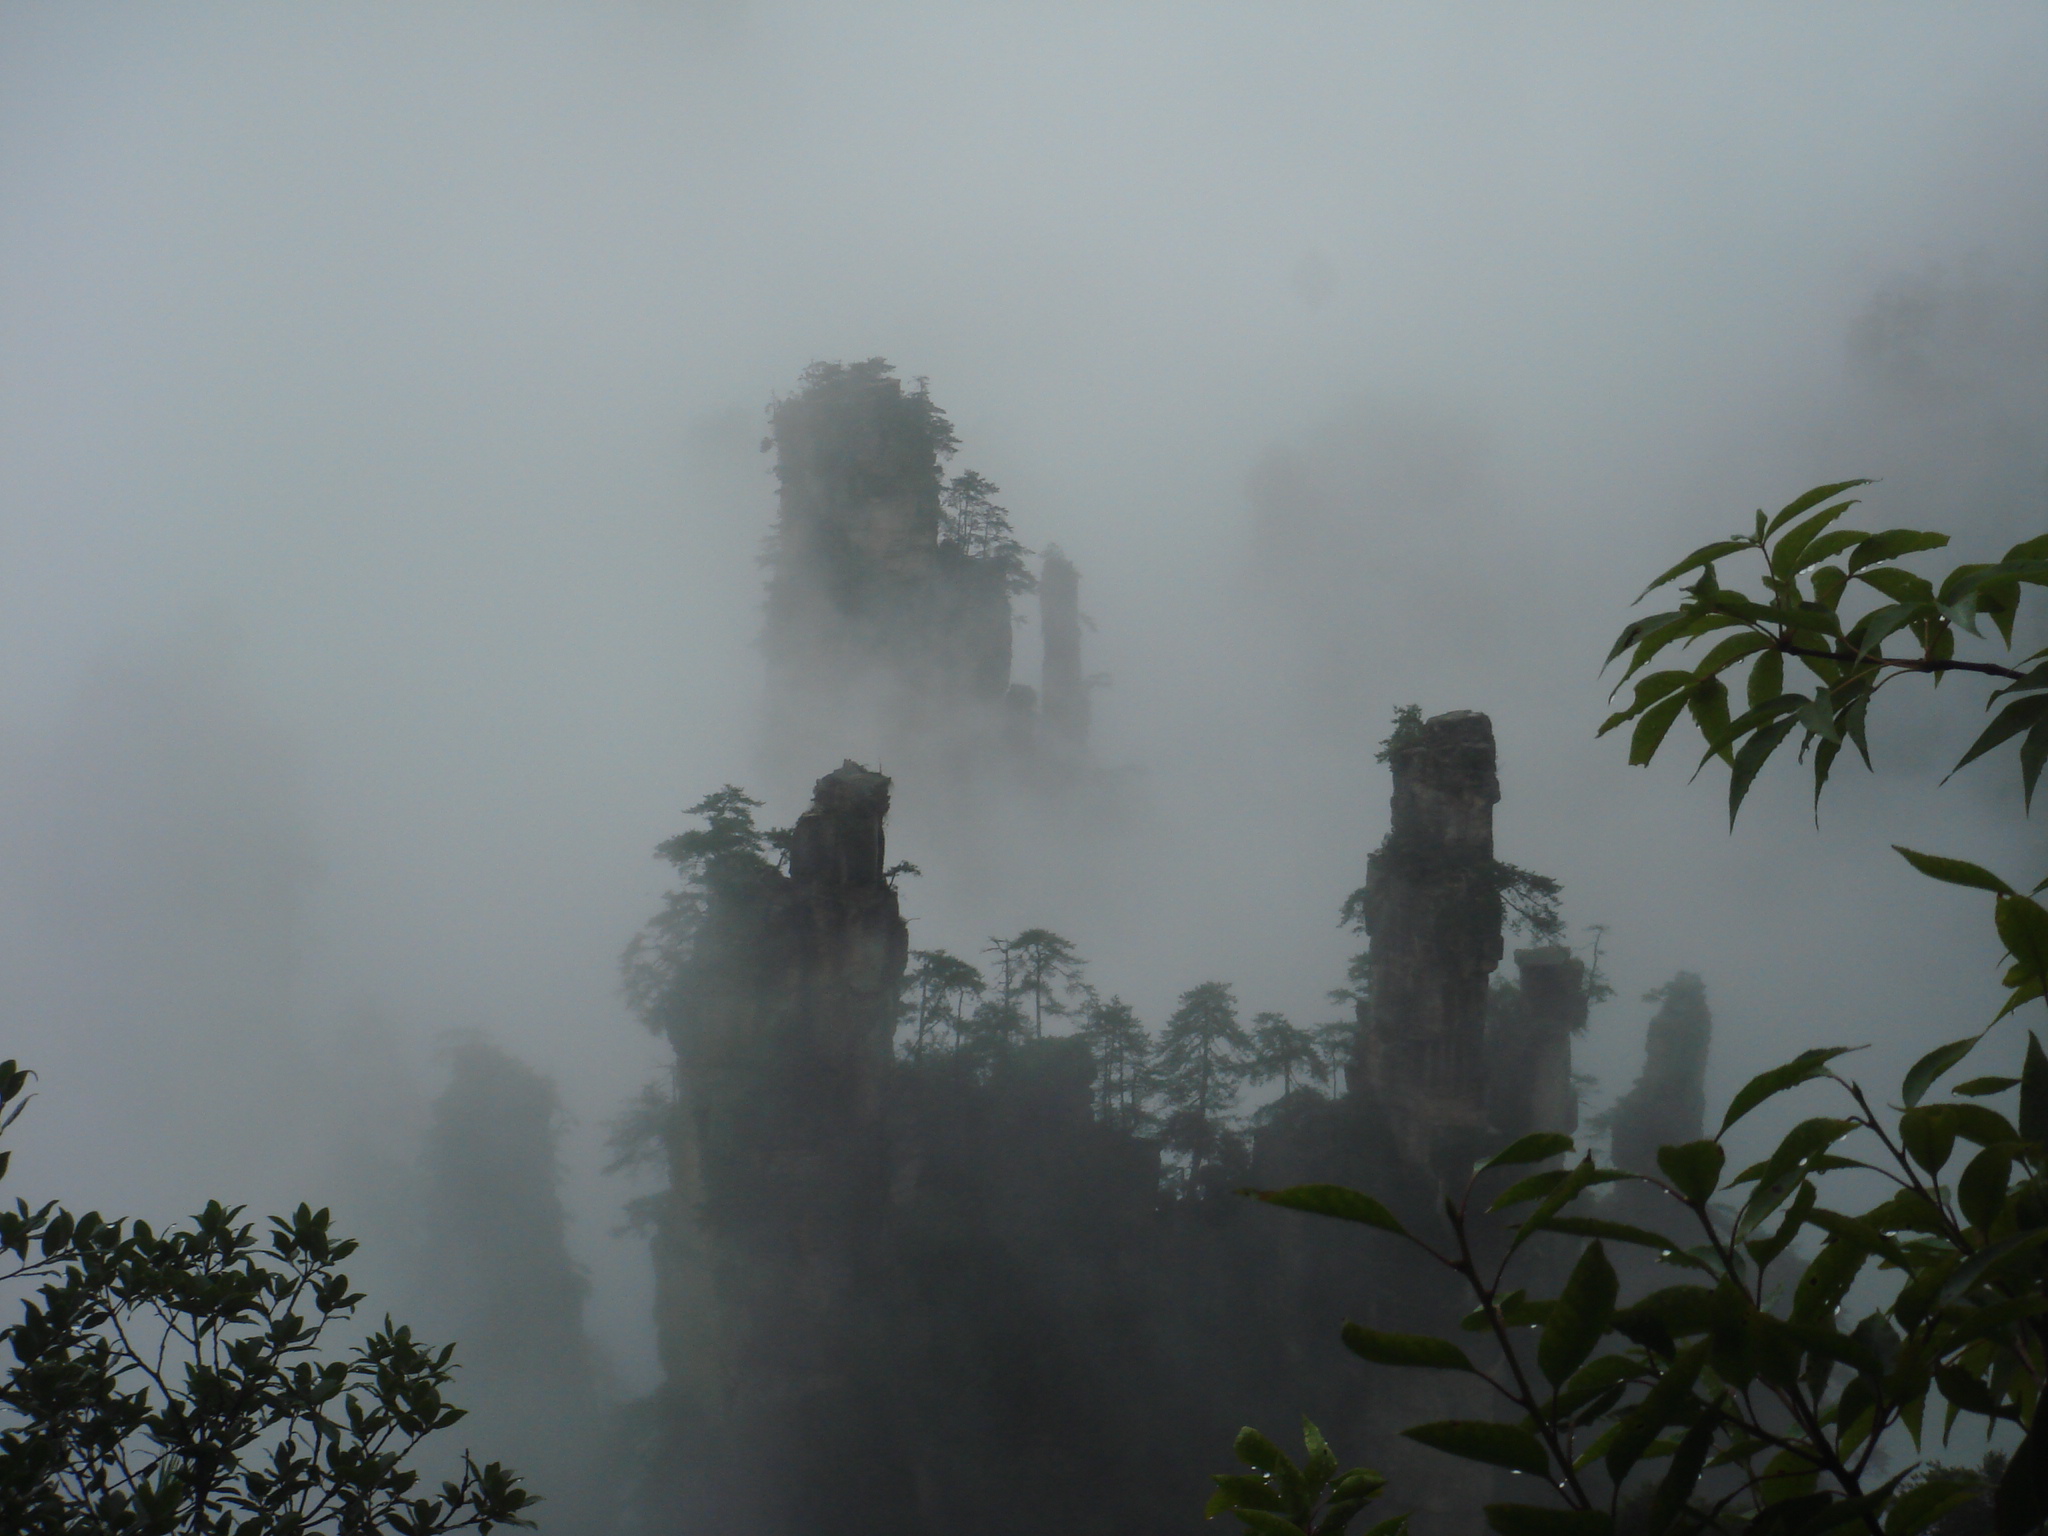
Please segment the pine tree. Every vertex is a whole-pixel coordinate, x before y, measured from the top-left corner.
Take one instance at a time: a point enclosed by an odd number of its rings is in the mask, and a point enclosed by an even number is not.
[[[1023,547],[1013,535],[1007,509],[994,502],[1001,489],[977,471],[968,470],[950,480],[941,493],[940,535],[943,541],[953,544],[963,555],[994,570],[1002,579],[1006,591],[1013,595],[1031,591],[1037,583],[1024,561],[1031,551]]]
[[[1239,1020],[1234,992],[1226,983],[1208,982],[1184,992],[1163,1033],[1158,1056],[1160,1089],[1166,1112],[1166,1138],[1170,1146],[1189,1155],[1188,1188],[1198,1187],[1203,1167],[1225,1149],[1230,1116],[1249,1071],[1253,1043]]]
[[[913,951],[913,967],[904,975],[906,1023],[911,1027],[910,1059],[920,1061],[932,1033],[943,1028],[952,1035],[951,1048],[957,1050],[960,1044],[966,998],[983,994],[987,986],[979,968],[942,950]]]
[[[1253,1017],[1251,1080],[1257,1084],[1280,1078],[1283,1100],[1295,1091],[1296,1081],[1319,1081],[1327,1079],[1328,1071],[1315,1037],[1310,1031],[1294,1025],[1282,1013],[1264,1012]]]
[[[1044,928],[1031,928],[1006,941],[990,941],[1003,956],[1005,969],[1004,995],[1030,1016],[1034,1037],[1043,1037],[1045,1017],[1070,1017],[1073,1003],[1087,996],[1083,976],[1085,963],[1069,940]]]
[[[1088,1042],[1096,1067],[1096,1108],[1100,1120],[1130,1133],[1140,1130],[1147,1119],[1146,1101],[1152,1089],[1154,1043],[1130,1005],[1114,994],[1105,1001],[1093,994],[1089,995],[1076,1034]]]

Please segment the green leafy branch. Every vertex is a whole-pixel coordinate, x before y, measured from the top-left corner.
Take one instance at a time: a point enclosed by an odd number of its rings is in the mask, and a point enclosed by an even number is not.
[[[1629,656],[1616,692],[1635,679],[1630,703],[1604,720],[1600,735],[1633,721],[1629,762],[1650,763],[1681,713],[1690,715],[1706,743],[1700,766],[1717,757],[1729,766],[1731,822],[1764,764],[1796,730],[1802,762],[1810,757],[1816,801],[1844,744],[1852,744],[1868,768],[1867,713],[1878,692],[1901,676],[1965,673],[2003,681],[1986,702],[2007,701],[1955,766],[1959,768],[2019,736],[2022,782],[2028,805],[2048,755],[2048,648],[2012,664],[1957,657],[1957,633],[1987,641],[1979,625],[1986,620],[2009,652],[2023,587],[2048,585],[2048,534],[2014,545],[1999,562],[1958,565],[1937,583],[1899,563],[1905,558],[1947,546],[1948,534],[1903,528],[1869,532],[1835,525],[1857,501],[1842,494],[1870,482],[1853,480],[1813,488],[1770,517],[1758,510],[1753,531],[1701,546],[1650,583],[1638,598],[1696,572],[1680,607],[1633,621],[1623,629],[1606,659]],[[1721,562],[1749,554],[1762,560],[1758,593],[1722,586],[1717,573]],[[1719,635],[1692,666],[1644,671],[1670,647],[1689,648]],[[1734,714],[1730,690],[1740,674],[1744,708]],[[1797,684],[1787,678],[1788,659],[1806,676]],[[1852,613],[1859,595],[1872,603]]]
[[[1450,1339],[1345,1326],[1344,1344],[1375,1365],[1471,1374],[1511,1411],[1508,1418],[1451,1420],[1413,1426],[1404,1435],[1442,1452],[1522,1475],[1550,1491],[1553,1504],[1490,1503],[1486,1521],[1501,1536],[1610,1536],[1624,1500],[1647,1496],[1646,1536],[1684,1530],[1810,1536],[1854,1526],[1874,1536],[1916,1536],[1976,1489],[1934,1473],[1909,1483],[1912,1469],[1878,1481],[1877,1446],[1895,1425],[1920,1448],[1934,1405],[1944,1442],[1959,1419],[2013,1423],[2025,1433],[1995,1498],[1997,1536],[2024,1536],[2048,1514],[2048,1429],[2042,1427],[2048,1305],[2048,1058],[2031,1036],[2020,1076],[1970,1079],[1941,1104],[1921,1100],[1974,1050],[1982,1035],[1931,1051],[1907,1076],[1893,1123],[1832,1066],[1844,1048],[1814,1049],[1754,1079],[1734,1097],[1714,1138],[1661,1148],[1657,1176],[1598,1168],[1592,1158],[1530,1172],[1475,1209],[1498,1170],[1548,1162],[1576,1151],[1570,1136],[1527,1135],[1475,1169],[1459,1198],[1444,1202],[1448,1241],[1419,1238],[1372,1195],[1328,1184],[1250,1193],[1269,1204],[1363,1225],[1395,1236],[1457,1275],[1477,1304],[1461,1326],[1491,1342],[1478,1358]],[[1823,1078],[1848,1096],[1847,1114],[1804,1119],[1762,1160],[1726,1178],[1726,1133],[1763,1102]],[[1534,1299],[1511,1279],[1531,1239],[1546,1232],[1589,1239],[1558,1295]],[[1689,1240],[1617,1220],[1580,1201],[1606,1183],[1647,1185],[1693,1230]],[[1641,1246],[1684,1278],[1624,1306],[1607,1245]],[[1822,1183],[1845,1168],[1870,1171],[1893,1186],[1886,1199],[1854,1215],[1821,1204]],[[1849,1326],[1840,1313],[1852,1285],[1867,1266],[1896,1275],[1892,1299]],[[1960,1142],[1976,1148],[1952,1188],[1938,1181]],[[1814,1257],[1783,1277],[1806,1230],[1823,1239]],[[2018,1088],[2018,1124],[1983,1102]],[[1500,1256],[1481,1258],[1480,1230],[1494,1238]],[[1875,1145],[1845,1157],[1843,1143],[1860,1136]]]

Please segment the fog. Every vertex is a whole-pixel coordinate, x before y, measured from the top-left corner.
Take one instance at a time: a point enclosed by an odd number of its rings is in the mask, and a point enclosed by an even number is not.
[[[623,1391],[655,1384],[645,1242],[623,1230],[636,1176],[603,1174],[605,1127],[665,1058],[618,998],[616,958],[668,884],[651,851],[718,784],[749,785],[782,825],[829,767],[763,757],[760,549],[775,512],[762,409],[815,361],[883,356],[929,386],[1032,549],[1057,543],[1082,570],[1098,761],[1121,786],[1112,836],[994,803],[970,840],[899,791],[891,848],[924,870],[903,895],[915,945],[972,954],[991,934],[1054,927],[1153,1025],[1198,981],[1230,980],[1247,1007],[1320,1020],[1357,942],[1335,919],[1386,827],[1387,777],[1372,755],[1397,705],[1489,712],[1501,745],[1500,856],[1561,880],[1574,943],[1600,922],[1615,988],[1578,1047],[1599,1104],[1635,1074],[1649,987],[1697,970],[1716,1009],[1709,1100],[1803,1044],[1871,1042],[1871,1082],[1993,1011],[1997,952],[1981,902],[1914,877],[1887,845],[1932,847],[2035,879],[2044,846],[1999,758],[1934,788],[1974,728],[1974,697],[1900,699],[1874,734],[1879,772],[1843,769],[1815,826],[1805,777],[1776,764],[1731,834],[1721,782],[1673,754],[1647,772],[1593,733],[1607,706],[1599,662],[1645,581],[1687,550],[1817,482],[1869,474],[1873,524],[1951,528],[1959,557],[1991,558],[2048,513],[2048,17],[2037,6],[855,6],[630,0],[616,5],[9,6],[0,11],[0,978],[10,1054],[41,1073],[14,1165],[22,1193],[165,1217],[204,1199],[329,1202],[374,1231],[458,1041],[479,1030],[559,1086],[572,1251],[592,1281],[588,1323]],[[416,1296],[400,1253],[364,1268]],[[1024,627],[1016,676],[1036,681],[1036,635]]]

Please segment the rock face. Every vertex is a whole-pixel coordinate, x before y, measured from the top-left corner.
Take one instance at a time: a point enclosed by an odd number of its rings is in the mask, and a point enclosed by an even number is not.
[[[1460,711],[1433,717],[1388,744],[1393,783],[1391,830],[1368,864],[1363,923],[1370,940],[1369,981],[1351,1082],[1378,1100],[1407,1158],[1424,1167],[1458,1159],[1484,1129],[1486,1120],[1485,1028],[1488,980],[1502,957],[1501,905],[1494,864],[1492,807],[1500,800],[1492,725],[1484,714]]]
[[[1660,1005],[1648,1027],[1643,1070],[1635,1085],[1617,1101],[1612,1114],[1612,1147],[1615,1166],[1638,1171],[1655,1171],[1655,1153],[1660,1146],[1699,1139],[1704,1133],[1704,1076],[1710,1047],[1712,1023],[1701,978],[1691,972],[1680,972],[1665,986],[1648,995]]]
[[[879,1264],[874,1235],[888,1195],[888,1148],[884,1108],[897,991],[907,952],[907,930],[882,862],[890,780],[850,762],[817,781],[812,805],[793,829],[786,876],[767,869],[753,887],[715,900],[691,970],[686,1034],[678,1042],[679,1118],[670,1221],[685,1223],[667,1257],[697,1267],[671,1284],[669,1367],[717,1452],[697,1469],[725,1528],[767,1532],[828,1527],[849,1498],[886,1512],[909,1488],[876,1383],[887,1380],[865,1357],[874,1340],[863,1319]]]
[[[956,446],[952,428],[921,382],[907,389],[882,358],[851,364],[819,364],[807,371],[797,392],[773,406],[768,447],[774,448],[780,507],[766,560],[770,573],[763,639],[769,666],[768,743],[771,759],[806,763],[849,748],[895,765],[935,763],[955,778],[998,759],[1030,756],[1039,737],[1064,744],[1086,739],[1087,699],[1081,672],[1076,576],[1063,558],[1050,562],[1046,732],[1038,731],[1036,694],[1013,686],[1013,594],[1032,585],[1003,510],[987,498],[996,487],[974,475],[960,477],[946,490],[940,467]],[[947,510],[963,479],[983,487],[966,513]],[[1025,729],[1012,718],[1022,699],[1034,716]]]
[[[1055,545],[1046,550],[1038,587],[1043,645],[1040,709],[1044,739],[1068,756],[1077,756],[1085,749],[1090,725],[1090,698],[1082,667],[1081,616],[1079,601],[1079,571]]]
[[[1586,1024],[1588,1009],[1584,965],[1563,945],[1548,945],[1514,952],[1518,978],[1509,1007],[1496,1009],[1488,1033],[1486,1054],[1489,1119],[1494,1136],[1504,1141],[1535,1131],[1576,1132],[1579,1119],[1578,1095],[1572,1081],[1571,1037]]]

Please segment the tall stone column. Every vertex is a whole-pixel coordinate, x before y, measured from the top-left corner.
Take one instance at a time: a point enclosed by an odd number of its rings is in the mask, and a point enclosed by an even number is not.
[[[1563,945],[1548,945],[1514,952],[1519,977],[1512,1006],[1496,1017],[1487,1042],[1487,1076],[1491,1131],[1503,1142],[1534,1131],[1576,1132],[1579,1118],[1578,1096],[1572,1080],[1571,1038],[1586,1022],[1585,966]]]
[[[688,1055],[680,1065],[687,1167],[698,1187],[677,1192],[680,1218],[696,1224],[716,1315],[709,1437],[716,1450],[705,1485],[716,1492],[709,1527],[775,1536],[838,1528],[852,1507],[878,1526],[910,1531],[918,1520],[874,1320],[887,1284],[885,1256],[876,1249],[887,1201],[889,1152],[884,1099],[908,931],[884,871],[890,780],[850,762],[816,782],[813,803],[793,829],[787,876],[774,873],[707,924],[700,940]]]
[[[1038,589],[1044,651],[1040,698],[1041,734],[1047,745],[1067,756],[1078,757],[1085,748],[1090,726],[1090,698],[1082,666],[1079,572],[1055,545],[1046,550]]]
[[[1370,947],[1368,998],[1361,1005],[1361,1028],[1351,1081],[1377,1100],[1407,1158],[1421,1166],[1446,1170],[1471,1149],[1485,1129],[1485,1023],[1489,978],[1503,956],[1501,905],[1494,867],[1492,809],[1499,798],[1494,738],[1488,716],[1460,710],[1434,717],[1389,742],[1393,785],[1391,830],[1368,864],[1364,916]]]

